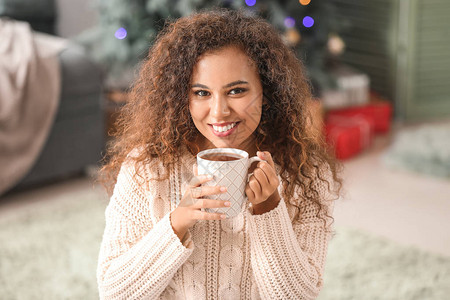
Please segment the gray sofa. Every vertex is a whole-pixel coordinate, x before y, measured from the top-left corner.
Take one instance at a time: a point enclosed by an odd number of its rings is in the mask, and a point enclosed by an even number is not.
[[[84,172],[87,166],[98,164],[101,158],[101,154],[105,144],[103,112],[101,102],[102,96],[102,75],[100,67],[94,64],[85,54],[82,48],[72,44],[60,54],[60,60],[62,83],[59,107],[56,117],[47,141],[38,159],[30,171],[13,190],[14,191],[39,184],[50,182]],[[6,16],[10,18],[29,22],[33,29],[39,31],[55,35],[54,27],[56,18],[56,10],[54,0],[0,0],[0,16]]]

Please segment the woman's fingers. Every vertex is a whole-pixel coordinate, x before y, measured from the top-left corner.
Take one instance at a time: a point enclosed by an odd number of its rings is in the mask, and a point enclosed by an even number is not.
[[[206,199],[197,199],[194,204],[193,207],[198,209],[205,208],[218,208],[227,207],[231,206],[231,202],[227,201],[220,200]]]
[[[245,189],[245,192],[251,203],[252,202],[253,204],[255,197],[255,195],[253,191],[252,190],[248,184]]]
[[[193,172],[194,176],[198,176],[198,168],[197,164],[193,164]]]
[[[268,177],[267,172],[264,168],[263,170],[264,165],[268,166],[269,167],[267,163],[263,162],[265,163],[259,163],[257,168],[254,170],[253,175],[261,185],[262,186],[266,186],[264,185],[270,184],[269,179],[269,175]]]
[[[279,185],[279,180],[275,173],[273,169],[269,164],[264,162],[256,168],[254,172],[253,177],[256,178],[261,187],[261,195],[265,198],[269,197]]]
[[[258,151],[257,154],[257,156],[261,159],[265,160],[272,168],[275,168],[274,162],[272,156],[270,152],[266,151]]]
[[[226,214],[217,213],[213,213],[205,212],[198,210],[194,210],[190,213],[192,213],[192,217],[193,219],[202,220],[219,220],[224,219],[227,217]]]
[[[210,175],[196,175],[190,180],[189,185],[192,186],[198,186],[209,181],[213,179],[214,178]]]
[[[278,186],[278,177],[274,168],[267,162],[259,162],[257,168],[261,170],[267,178],[267,180],[270,185],[274,185]]]
[[[248,185],[251,189],[253,192],[255,196],[255,198],[260,198],[262,192],[262,188],[260,184],[254,175],[250,178]]]
[[[201,186],[193,187],[195,186],[190,186],[188,191],[193,198],[200,198],[206,196],[220,194],[227,192],[225,187],[217,186]]]

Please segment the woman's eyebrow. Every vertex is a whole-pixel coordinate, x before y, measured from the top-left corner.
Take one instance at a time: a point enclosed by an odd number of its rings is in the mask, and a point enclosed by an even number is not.
[[[248,84],[248,82],[240,80],[236,81],[235,81],[228,84],[222,87],[224,88],[228,88],[236,85],[243,84]]]
[[[248,84],[248,82],[246,81],[239,80],[226,84],[227,85],[223,86],[223,89],[231,87],[236,85],[243,84]],[[192,85],[191,88],[201,88],[208,89],[210,88],[205,85],[197,83]]]
[[[199,87],[200,88],[209,89],[206,85],[200,84],[194,84],[190,87],[192,88]]]

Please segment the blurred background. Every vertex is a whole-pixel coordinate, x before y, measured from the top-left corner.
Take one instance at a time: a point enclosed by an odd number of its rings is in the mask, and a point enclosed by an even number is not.
[[[264,17],[278,29],[285,42],[304,63],[313,91],[310,107],[313,118],[312,125],[321,132],[335,154],[343,162],[344,193],[335,206],[335,234],[330,243],[323,291],[318,299],[447,299],[450,292],[450,220],[450,20],[450,2],[446,0],[288,0],[280,1],[258,0],[77,0],[0,0],[0,299],[98,299],[95,275],[98,251],[104,226],[104,210],[109,200],[95,177],[107,144],[113,138],[114,122],[120,109],[127,100],[127,92],[154,39],[167,20],[190,14],[197,10],[216,6],[238,9]]]

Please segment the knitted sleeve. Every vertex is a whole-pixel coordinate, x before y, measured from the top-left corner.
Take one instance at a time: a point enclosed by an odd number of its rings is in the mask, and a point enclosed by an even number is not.
[[[133,176],[134,171],[130,164],[124,164],[119,174],[113,195],[105,213],[106,219],[106,225],[100,250],[97,275],[100,299],[157,299],[167,286],[176,272],[192,253],[194,247],[188,231],[186,238],[181,242],[172,229],[169,212],[165,213],[164,203],[170,200],[161,198],[159,190],[161,183],[147,184],[148,189]],[[155,214],[152,207],[160,211]],[[163,217],[158,219],[158,213]]]
[[[303,212],[300,222],[292,223],[288,211],[285,201],[282,199],[277,207],[270,211],[261,215],[252,215],[250,211],[246,212],[249,219],[249,232],[251,248],[251,263],[256,283],[262,299],[314,299],[318,296],[322,283],[322,278],[328,242],[331,236],[331,231],[325,227],[323,222],[317,215],[319,209],[312,203],[300,203]]]

